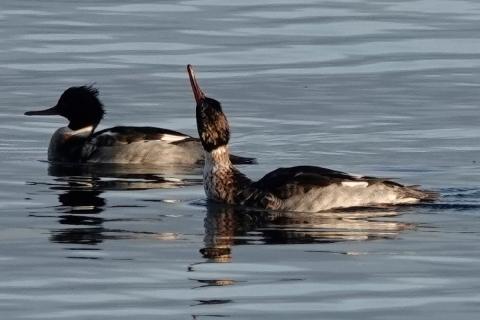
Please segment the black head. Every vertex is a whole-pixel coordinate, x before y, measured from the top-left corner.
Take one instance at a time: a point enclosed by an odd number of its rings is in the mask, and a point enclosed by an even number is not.
[[[64,91],[59,100],[55,106],[46,110],[25,112],[25,115],[60,115],[66,118],[70,121],[68,127],[73,130],[76,130],[90,126],[96,127],[103,117],[105,112],[102,104],[98,97],[99,93],[97,89],[91,86],[81,86],[79,87],[71,87]]]
[[[207,97],[200,88],[196,79],[195,74],[191,65],[187,65],[187,69],[196,102],[196,116],[198,133],[202,144],[205,150],[209,152],[219,147],[227,145],[230,137],[230,133],[228,121],[222,110],[221,104],[217,100]]]

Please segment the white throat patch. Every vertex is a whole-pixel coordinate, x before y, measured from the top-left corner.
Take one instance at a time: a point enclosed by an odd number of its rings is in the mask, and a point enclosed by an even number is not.
[[[215,165],[226,165],[230,166],[231,164],[229,157],[229,150],[228,146],[221,146],[209,152],[205,152],[206,160],[205,158],[206,163],[209,162]]]
[[[77,130],[73,130],[71,131],[71,135],[87,136],[91,134],[94,128],[93,126],[88,126]]]

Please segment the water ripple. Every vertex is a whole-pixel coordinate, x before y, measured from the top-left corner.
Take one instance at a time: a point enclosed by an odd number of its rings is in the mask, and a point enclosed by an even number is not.
[[[241,1],[191,0],[163,2],[146,0],[124,3],[109,0],[61,1],[29,1],[3,0],[0,15],[0,106],[0,200],[0,308],[4,319],[31,319],[208,318],[221,317],[257,319],[327,318],[474,319],[479,313],[478,257],[480,157],[478,115],[480,96],[480,45],[478,41],[480,2],[471,0],[326,1],[310,0],[247,0]],[[207,204],[201,182],[201,170],[176,172],[149,168],[80,167],[52,168],[45,162],[49,136],[66,122],[62,119],[23,117],[23,112],[42,105],[53,105],[64,88],[96,82],[108,112],[101,126],[142,125],[162,126],[196,135],[194,105],[185,72],[186,63],[197,64],[200,83],[208,94],[220,100],[231,122],[233,150],[258,157],[260,165],[241,169],[256,178],[277,167],[308,163],[365,174],[399,178],[401,183],[420,184],[441,194],[438,203],[412,207],[306,214],[261,212]]]

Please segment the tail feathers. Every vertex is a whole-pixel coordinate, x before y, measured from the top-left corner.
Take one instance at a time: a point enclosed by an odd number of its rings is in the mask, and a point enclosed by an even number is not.
[[[404,192],[403,197],[404,198],[413,198],[418,200],[421,202],[432,202],[436,201],[439,197],[439,193],[433,191],[420,189],[419,186],[415,185],[416,186],[404,186],[402,191]]]
[[[256,158],[246,157],[238,156],[230,154],[230,161],[234,164],[257,164],[257,162]]]

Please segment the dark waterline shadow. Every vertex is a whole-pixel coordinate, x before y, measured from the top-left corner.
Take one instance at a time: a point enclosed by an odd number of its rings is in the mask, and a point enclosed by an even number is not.
[[[176,176],[186,176],[198,175],[203,171],[197,166],[164,166],[166,167],[135,165],[105,164],[50,164],[48,168],[48,174],[57,178],[72,177],[89,177],[97,179],[97,188],[104,190],[132,190],[161,189],[169,187],[179,187],[183,186],[201,184],[202,180],[199,178],[185,179],[177,179]]]
[[[417,206],[426,209],[432,213],[436,213],[440,211],[447,211],[453,213],[463,213],[474,214],[480,210],[480,188],[465,187],[461,188],[444,188],[439,190],[441,197],[437,202],[421,204]]]

